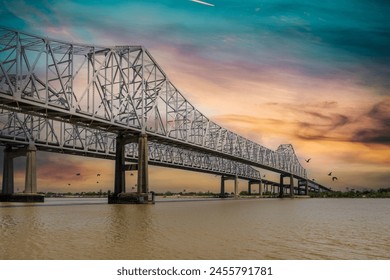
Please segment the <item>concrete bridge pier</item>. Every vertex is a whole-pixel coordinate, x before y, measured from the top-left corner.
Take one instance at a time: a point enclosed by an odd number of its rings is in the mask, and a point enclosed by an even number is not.
[[[12,148],[11,146],[7,146],[4,150],[3,172],[2,191],[2,195],[10,195],[14,193],[14,179],[13,160],[14,156],[12,154]]]
[[[138,164],[125,165],[125,145],[129,142],[134,141],[134,137],[127,139],[120,135],[116,138],[116,150],[115,173],[115,178],[114,193],[109,195],[108,200],[108,204],[143,204],[154,203],[154,193],[149,193],[148,176],[148,148],[147,136],[144,132],[138,136]],[[137,185],[137,193],[127,193],[125,187],[125,170],[138,170]]]
[[[119,135],[116,139],[116,148],[115,169],[115,174],[114,191],[114,195],[118,195],[121,193],[125,193],[125,145],[126,143],[124,138],[123,135]]]
[[[148,150],[147,135],[144,133],[140,135],[138,143],[138,178],[137,185],[138,189],[137,190],[138,194],[146,194],[149,192],[148,167]]]
[[[275,185],[273,183],[271,186],[271,192],[272,196],[274,196],[276,191],[275,189]]]
[[[221,176],[221,180],[220,191],[220,197],[223,198],[225,197],[225,181],[224,176]]]
[[[259,196],[262,197],[263,197],[263,184],[262,180],[260,180],[259,185]]]
[[[280,185],[279,192],[279,198],[283,198],[284,196],[284,179],[285,175],[284,174],[280,174],[280,182],[279,187]]]
[[[15,202],[44,202],[44,196],[37,194],[37,187],[36,164],[36,153],[37,149],[34,144],[30,144],[25,148],[13,149],[13,146],[7,146],[4,151],[3,177],[2,188],[2,192],[0,196],[0,201]],[[25,190],[21,193],[14,193],[14,176],[13,159],[20,156],[26,156]]]
[[[284,179],[285,177],[289,177],[290,178],[289,191],[289,195],[290,197],[294,197],[294,178],[292,174],[281,174],[280,177],[280,182],[279,197],[281,198],[285,197],[284,186]]]
[[[234,194],[235,198],[237,198],[239,193],[238,192],[238,176],[236,175],[234,179]]]
[[[221,188],[220,197],[223,198],[227,197],[227,195],[225,193],[225,181],[228,180],[234,180],[234,196],[237,197],[238,197],[238,178],[235,174],[235,176],[228,176],[222,175],[221,178]]]
[[[305,194],[306,196],[309,195],[308,186],[308,180],[305,180]]]
[[[298,182],[298,193],[301,194],[302,190],[302,188],[304,188],[303,190],[303,194],[307,196],[308,194],[308,181],[304,179],[299,179]]]
[[[36,153],[37,149],[34,145],[30,144],[27,148],[26,153],[26,164],[25,185],[25,193],[37,193],[37,186],[36,165]]]
[[[294,197],[294,178],[292,174],[290,174],[290,197]]]
[[[249,180],[248,183],[248,194],[251,195],[252,193],[252,185],[255,184],[259,184],[259,193],[261,196],[260,192],[261,188],[261,184],[262,184],[261,180],[257,181],[259,180]]]

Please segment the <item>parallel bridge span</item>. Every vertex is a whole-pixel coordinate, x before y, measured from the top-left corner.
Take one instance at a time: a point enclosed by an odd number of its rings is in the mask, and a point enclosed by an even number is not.
[[[275,152],[222,127],[210,120],[194,107],[170,81],[166,74],[147,50],[141,46],[126,46],[102,47],[64,42],[7,29],[0,27],[0,101],[3,109],[40,117],[108,133],[116,136],[116,146],[117,174],[124,162],[124,146],[135,137],[139,138],[138,143],[138,160],[141,171],[138,179],[140,192],[147,192],[147,144],[171,146],[194,153],[206,154],[215,157],[276,172],[302,180],[307,180],[306,171],[301,165],[291,145],[281,145]],[[115,192],[124,191],[123,175],[116,175]]]
[[[30,144],[34,144],[39,150],[60,153],[108,159],[114,160],[116,156],[116,135],[111,132],[102,131],[92,128],[84,127],[73,124],[26,114],[2,110],[0,113],[0,142],[4,145],[12,145],[23,148]],[[149,163],[151,164],[192,171],[197,171],[224,176],[236,176],[241,179],[256,181],[260,182],[261,179],[260,172],[248,165],[203,153],[186,150],[181,148],[153,142],[148,142],[148,149]],[[125,161],[131,163],[137,162],[138,156],[138,138],[133,141],[125,145]]]

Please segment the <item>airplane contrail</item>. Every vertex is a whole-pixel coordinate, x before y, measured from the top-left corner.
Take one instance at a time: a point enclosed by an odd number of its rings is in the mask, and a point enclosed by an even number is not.
[[[190,1],[205,5],[210,6],[214,6],[216,5],[212,4],[202,1],[198,0],[190,0]]]

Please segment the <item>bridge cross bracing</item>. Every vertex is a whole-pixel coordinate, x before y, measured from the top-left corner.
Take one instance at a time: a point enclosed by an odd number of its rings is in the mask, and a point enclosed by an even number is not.
[[[113,133],[76,125],[42,117],[4,110],[0,110],[0,141],[6,144],[12,144],[17,147],[24,147],[32,143],[41,150],[44,151],[85,156],[114,160],[116,156],[116,146],[117,136]],[[157,165],[214,174],[219,175],[231,176],[236,175],[241,179],[256,181],[260,180],[260,172],[248,165],[223,158],[199,152],[186,150],[179,147],[149,141],[148,146],[148,155],[149,163]],[[125,146],[125,159],[129,164],[137,162],[138,156],[138,138],[133,138]]]
[[[188,151],[201,153],[285,174],[290,174],[299,179],[306,179],[306,171],[299,162],[291,145],[281,145],[275,152],[222,127],[210,120],[195,108],[171,82],[167,76],[148,51],[143,46],[126,46],[104,47],[77,44],[55,40],[6,29],[0,27],[0,101],[3,109],[24,113],[122,136],[128,139],[142,134],[147,135],[148,143],[153,143],[177,147]]]

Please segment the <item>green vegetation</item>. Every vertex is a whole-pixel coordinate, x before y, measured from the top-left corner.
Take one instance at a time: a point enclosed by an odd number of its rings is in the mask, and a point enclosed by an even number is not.
[[[319,193],[317,192],[310,192],[308,196],[315,198],[390,198],[390,188],[383,188],[376,190],[359,190],[351,189],[347,188],[345,192],[340,191],[324,192]],[[99,190],[101,191],[77,192],[74,193],[70,192],[61,193],[47,192],[41,192],[38,194],[42,194],[48,197],[107,197],[109,191],[105,191]],[[189,192],[185,191],[179,192],[174,192],[168,191],[161,193],[155,193],[156,196],[171,197],[169,196],[202,197],[220,197],[220,193],[214,193],[209,191],[205,192]],[[260,196],[256,192],[249,195],[247,191],[242,191],[238,194],[241,196]],[[264,197],[278,197],[278,193],[272,194],[271,192],[262,193]],[[226,197],[233,195],[235,193],[225,193]]]
[[[186,191],[180,192],[174,192],[168,191],[164,193],[155,193],[156,196],[179,196],[177,195],[184,196],[197,196],[197,197],[201,196],[205,197],[206,196],[213,196],[218,195],[209,191],[207,192],[184,192]]]
[[[309,193],[310,197],[323,198],[390,198],[390,188],[383,188],[376,190],[365,190],[361,191],[347,188],[347,192],[337,191],[330,192],[314,193]]]
[[[62,193],[56,193],[52,192],[40,193],[45,195],[45,197],[107,197],[108,193],[109,192],[102,192],[101,190],[97,192],[93,191],[87,192],[78,192],[74,193],[70,192]]]

